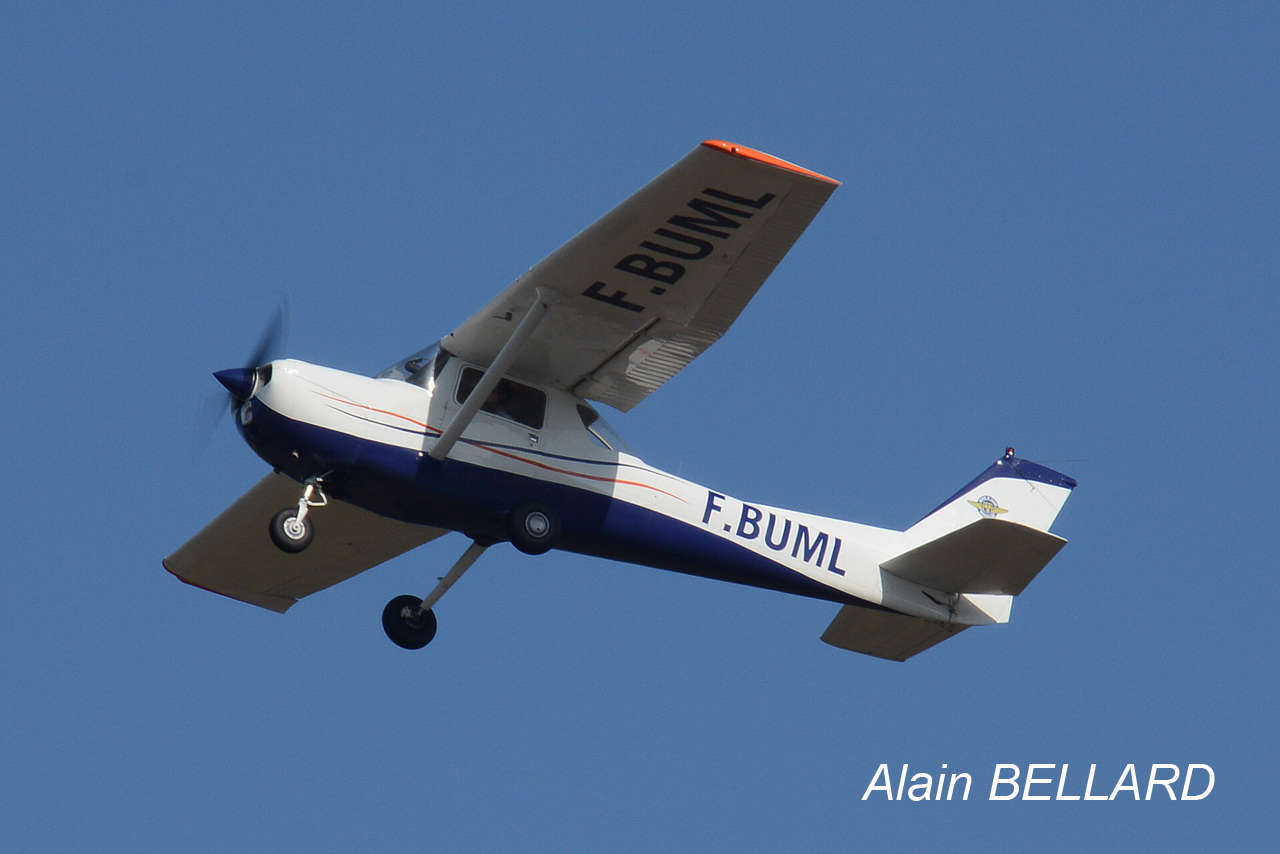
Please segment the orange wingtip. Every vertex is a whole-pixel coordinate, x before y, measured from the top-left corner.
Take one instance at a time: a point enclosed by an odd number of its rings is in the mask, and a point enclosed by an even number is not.
[[[808,176],[839,186],[840,182],[816,172],[806,169],[795,164],[750,148],[719,140],[706,140],[702,145],[728,153]]]

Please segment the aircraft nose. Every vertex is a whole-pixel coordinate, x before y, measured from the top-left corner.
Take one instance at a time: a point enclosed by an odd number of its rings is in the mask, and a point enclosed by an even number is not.
[[[213,374],[218,381],[238,400],[247,400],[252,394],[255,384],[255,373],[253,369],[238,368],[219,371]]]

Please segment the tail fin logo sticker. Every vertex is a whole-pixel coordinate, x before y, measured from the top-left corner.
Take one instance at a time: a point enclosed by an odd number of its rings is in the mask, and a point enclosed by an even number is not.
[[[994,518],[1009,511],[1005,508],[1001,508],[995,499],[987,495],[985,495],[976,500],[969,500],[969,503],[979,512],[982,517],[989,518]]]

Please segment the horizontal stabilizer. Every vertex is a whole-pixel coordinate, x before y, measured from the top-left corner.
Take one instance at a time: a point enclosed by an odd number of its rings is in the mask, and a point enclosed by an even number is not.
[[[900,578],[940,591],[960,593],[1018,595],[1065,544],[1067,540],[1031,527],[998,519],[981,519],[928,542],[881,564],[882,569]]]
[[[963,625],[949,624],[906,615],[895,612],[845,604],[820,639],[833,646],[889,660],[903,661],[957,634],[968,627]]]
[[[179,549],[164,559],[164,567],[183,582],[239,600],[282,613],[299,599],[347,579],[448,532],[444,530],[400,522],[383,517],[331,498],[327,506],[314,510],[315,539],[303,553],[285,554],[273,544],[268,533],[270,520],[279,510],[296,505],[303,487],[283,475],[272,472]]]

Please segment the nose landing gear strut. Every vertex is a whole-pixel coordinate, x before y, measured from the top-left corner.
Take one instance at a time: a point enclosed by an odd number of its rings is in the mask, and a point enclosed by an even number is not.
[[[328,500],[321,487],[321,477],[307,479],[305,490],[296,507],[285,508],[277,513],[272,519],[269,526],[269,533],[272,541],[278,548],[287,553],[299,553],[310,545],[314,537],[314,526],[308,516],[309,509],[313,507],[323,507],[328,504]]]

